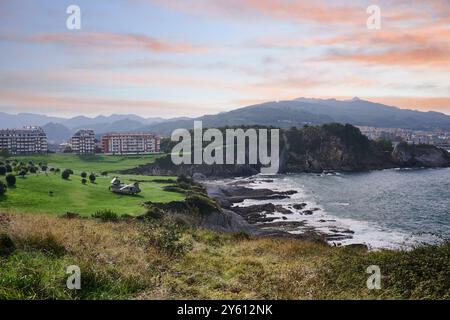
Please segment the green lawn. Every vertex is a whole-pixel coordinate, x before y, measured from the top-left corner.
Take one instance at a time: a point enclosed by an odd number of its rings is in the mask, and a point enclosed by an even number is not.
[[[69,180],[62,179],[61,174],[47,173],[29,174],[24,178],[17,177],[16,187],[9,188],[5,196],[0,197],[0,211],[23,213],[42,213],[63,214],[67,212],[73,212],[88,216],[100,209],[110,209],[119,214],[141,214],[145,212],[142,203],[146,201],[161,202],[166,202],[185,199],[182,194],[163,191],[164,184],[151,181],[158,178],[168,179],[173,177],[140,176],[136,175],[118,175],[122,182],[130,183],[132,179],[147,181],[140,184],[142,192],[134,196],[114,194],[108,190],[110,182],[115,174],[111,173],[107,176],[100,176],[101,172],[132,168],[140,164],[151,163],[157,155],[145,156],[110,156],[100,155],[84,157],[67,154],[53,154],[55,155],[43,156],[14,157],[18,160],[26,162],[31,161],[35,163],[45,162],[51,167],[66,169],[72,169],[74,173]],[[95,184],[89,182],[85,185],[82,184],[80,174],[83,170],[89,174],[93,171],[97,176]],[[0,177],[3,182],[5,177]]]
[[[20,156],[10,158],[25,162],[32,161],[36,164],[40,162],[46,163],[52,167],[59,168],[62,170],[67,169],[71,169],[75,171],[97,172],[108,171],[108,172],[133,168],[145,164],[152,163],[156,157],[161,155],[147,155],[125,156],[100,155],[84,156],[80,156],[72,154],[50,154],[48,155]]]
[[[88,216],[100,209],[110,209],[119,214],[141,214],[146,211],[141,205],[144,201],[165,202],[185,199],[183,195],[172,192],[166,192],[162,190],[164,184],[152,182],[145,182],[140,184],[142,192],[134,196],[114,194],[108,190],[112,177],[97,177],[95,184],[89,183],[82,185],[80,175],[72,175],[70,180],[63,180],[59,174],[50,173],[46,175],[41,173],[37,175],[28,175],[23,179],[18,176],[16,188],[9,188],[5,196],[0,197],[0,210],[9,212],[30,213],[45,213],[62,214],[68,212],[73,212]],[[131,178],[150,181],[157,177],[127,176],[119,176],[123,182],[129,182]]]

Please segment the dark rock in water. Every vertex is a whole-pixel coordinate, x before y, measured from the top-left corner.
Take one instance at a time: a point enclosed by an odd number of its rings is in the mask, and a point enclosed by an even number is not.
[[[321,209],[319,208],[315,207],[317,208],[312,208],[311,211],[316,212],[314,211],[318,211]]]
[[[322,223],[326,222],[326,220],[321,219],[318,221]]]
[[[267,183],[273,183],[274,180],[272,179],[264,179],[259,181]]]
[[[310,210],[306,210],[302,212],[302,214],[307,215],[312,215],[313,213],[314,212]]]
[[[297,210],[301,210],[305,208],[307,205],[306,203],[301,203],[299,204],[295,204],[294,203],[293,208]]]
[[[271,203],[266,203],[268,204],[253,205],[245,207],[236,206],[231,208],[233,211],[240,215],[248,222],[252,224],[254,223],[267,221],[267,219],[272,219],[274,220],[278,218],[267,218],[266,215],[271,214],[278,212],[285,214],[292,214],[292,212],[285,208],[280,205],[275,205]]]

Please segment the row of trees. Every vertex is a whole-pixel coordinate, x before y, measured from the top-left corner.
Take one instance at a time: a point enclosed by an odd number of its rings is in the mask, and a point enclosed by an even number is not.
[[[89,180],[91,183],[95,183],[96,179],[96,175],[93,173],[92,173],[88,176],[89,175],[85,172],[82,172],[81,174],[82,180],[81,180],[83,184],[86,184],[87,182],[87,178],[89,178]],[[67,180],[71,177],[70,176],[74,174],[74,173],[71,169],[67,169],[63,171],[61,175],[63,179]]]

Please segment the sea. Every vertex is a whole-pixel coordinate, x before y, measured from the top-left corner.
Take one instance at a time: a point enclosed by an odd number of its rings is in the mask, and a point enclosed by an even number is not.
[[[410,248],[425,243],[436,243],[450,238],[450,168],[434,169],[390,169],[377,171],[350,173],[333,172],[318,174],[311,173],[279,175],[270,177],[260,176],[251,179],[250,188],[267,188],[279,191],[294,190],[298,192],[287,199],[265,201],[253,200],[245,200],[241,205],[249,205],[267,203],[279,204],[291,210],[292,214],[275,213],[275,216],[286,221],[303,221],[305,226],[290,232],[301,233],[308,227],[329,235],[345,235],[344,239],[330,240],[333,245],[365,244],[371,249],[394,248]],[[292,206],[299,203],[306,203],[306,207],[301,210],[295,210]],[[312,210],[314,214],[306,215],[301,213],[306,210]]]

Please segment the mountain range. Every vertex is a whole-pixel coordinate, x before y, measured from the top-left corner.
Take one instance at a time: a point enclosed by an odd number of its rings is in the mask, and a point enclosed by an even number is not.
[[[333,122],[350,123],[354,125],[393,128],[401,128],[415,130],[443,130],[450,131],[450,116],[443,113],[431,111],[425,112],[399,108],[356,98],[349,100],[299,98],[292,100],[269,102],[245,107],[222,113],[194,118],[185,118],[163,119],[158,117],[150,118],[145,118],[132,114],[104,116],[99,116],[92,118],[81,116],[69,118],[52,117],[38,114],[22,113],[16,115],[0,112],[0,128],[10,128],[31,125],[42,126],[46,132],[50,141],[57,143],[67,140],[75,131],[81,128],[91,128],[99,135],[113,131],[119,132],[128,131],[150,131],[158,134],[169,135],[175,128],[193,128],[193,120],[201,120],[204,127],[216,127],[246,125],[270,125],[283,128],[288,128],[294,126],[300,127],[309,124],[321,124]]]

